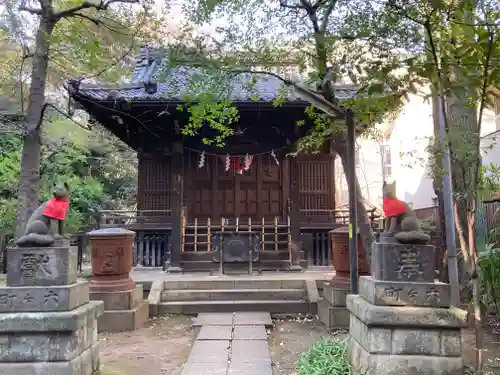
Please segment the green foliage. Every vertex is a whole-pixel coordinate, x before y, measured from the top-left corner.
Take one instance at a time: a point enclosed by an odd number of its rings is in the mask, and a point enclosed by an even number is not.
[[[86,134],[87,141],[76,144],[71,140],[74,136],[57,139],[51,134],[43,148],[41,171],[41,189],[40,200],[46,200],[52,196],[52,190],[55,185],[65,182],[69,184],[71,191],[70,209],[66,224],[66,233],[74,233],[93,223],[91,216],[92,212],[102,206],[111,209],[123,209],[131,207],[135,204],[136,176],[136,164],[131,162],[134,157],[132,152],[126,150],[126,146],[114,144],[105,131],[101,136],[94,134]],[[20,137],[12,135],[0,137],[0,211],[0,232],[9,234],[13,232],[15,224],[16,202],[22,144]],[[67,129],[71,127],[67,121],[57,124]],[[100,132],[96,127],[95,132]]]
[[[500,314],[500,248],[497,248],[498,244],[488,244],[482,248],[478,248],[479,261],[480,271],[481,303],[483,312],[487,312],[490,307],[494,307],[497,314]]]
[[[433,217],[427,217],[418,221],[420,221],[421,228],[424,233],[431,234],[431,233],[436,231],[437,227],[437,225]]]
[[[478,196],[480,200],[485,200],[492,197],[497,195],[500,191],[500,165],[490,163],[489,165],[483,166],[479,169],[478,184]]]
[[[346,353],[347,347],[346,341],[341,341],[330,338],[323,338],[316,342],[305,352],[301,354],[296,366],[298,375],[355,375],[356,373],[352,369],[348,361]]]
[[[212,129],[216,131],[215,136],[211,138],[205,137],[201,140],[207,145],[214,144],[217,146],[223,146],[225,139],[234,133],[232,128],[228,126],[239,119],[239,110],[233,106],[229,100],[225,99],[218,101],[214,100],[213,95],[206,93],[198,96],[196,103],[186,104],[185,106],[179,105],[177,109],[180,111],[187,110],[190,114],[188,123],[182,128],[182,134],[189,136],[193,136],[197,134],[202,127],[206,124]]]
[[[231,2],[223,0],[197,0],[185,4],[186,12],[190,17],[191,23],[186,23],[182,42],[171,44],[168,53],[170,63],[174,65],[190,65],[201,66],[206,74],[195,82],[205,84],[204,89],[198,92],[216,92],[215,98],[223,97],[227,81],[219,79],[224,72],[233,78],[239,73],[266,72],[290,79],[322,95],[331,103],[353,109],[358,123],[371,128],[379,122],[386,120],[388,115],[396,114],[404,102],[405,87],[392,71],[381,82],[380,75],[374,76],[369,68],[376,66],[375,60],[380,60],[367,45],[344,37],[353,20],[347,15],[352,14],[352,2],[318,2],[310,13],[306,8],[309,1],[266,2],[261,0],[246,2]],[[315,152],[322,146],[325,140],[334,136],[340,139],[345,138],[345,122],[333,120],[311,106],[306,112],[307,121],[312,127],[310,134],[300,140],[297,151]],[[345,100],[341,97],[337,97],[333,85],[339,82],[350,80],[358,86],[360,92],[356,98]],[[217,26],[217,38],[198,35],[193,39],[192,27],[215,23],[219,19],[225,19],[224,25]],[[217,120],[217,127],[221,141],[231,135],[232,131],[224,131],[231,123]],[[283,89],[275,99],[274,103],[277,107],[284,102],[292,87],[283,84]],[[208,89],[206,83],[206,76],[217,77],[216,84]],[[395,55],[390,48],[385,48],[384,53],[392,59]],[[255,82],[248,81],[242,85],[251,91]],[[300,119],[297,125],[303,126],[305,121]],[[344,20],[335,14],[346,14]],[[214,108],[210,113],[214,113],[221,108]],[[289,73],[290,67],[298,72]],[[355,1],[357,7],[363,3]]]

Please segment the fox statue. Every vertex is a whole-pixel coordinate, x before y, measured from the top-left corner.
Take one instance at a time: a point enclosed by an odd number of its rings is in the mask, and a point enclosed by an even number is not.
[[[389,184],[384,181],[383,186],[383,206],[385,217],[384,229],[385,233],[391,235],[399,242],[405,244],[427,244],[430,240],[430,236],[422,231],[419,221],[415,213],[407,203],[396,198],[395,191],[395,182]]]
[[[68,211],[70,194],[68,185],[66,183],[63,185],[59,185],[55,187],[52,198],[42,203],[33,213],[29,219],[23,236],[17,240],[17,246],[22,247],[49,247],[54,245],[58,240],[62,240],[63,236],[63,225]]]

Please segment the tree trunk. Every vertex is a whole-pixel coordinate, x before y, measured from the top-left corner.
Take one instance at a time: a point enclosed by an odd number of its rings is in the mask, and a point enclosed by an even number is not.
[[[38,204],[39,194],[39,177],[41,146],[42,141],[41,132],[41,127],[45,105],[45,90],[49,53],[50,39],[54,26],[53,22],[42,17],[37,32],[35,50],[33,58],[27,113],[24,136],[24,142],[21,162],[20,177],[20,181],[18,195],[18,206],[16,222],[16,240],[23,234],[27,221]]]
[[[367,212],[358,178],[355,175],[355,187],[349,186],[350,179],[346,178],[349,189],[356,188],[357,206],[357,224],[360,236],[362,240],[366,255],[369,262],[371,262],[371,247],[374,240],[374,235],[370,219]],[[347,175],[349,169],[347,152],[346,147],[346,141],[338,148],[337,152],[340,158],[344,172]]]

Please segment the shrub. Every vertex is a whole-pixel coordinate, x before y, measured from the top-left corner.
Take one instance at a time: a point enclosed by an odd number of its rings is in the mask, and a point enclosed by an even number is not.
[[[297,363],[297,375],[355,375],[355,373],[348,362],[346,351],[347,351],[347,342],[330,338],[323,338],[316,342],[305,352],[301,355]]]

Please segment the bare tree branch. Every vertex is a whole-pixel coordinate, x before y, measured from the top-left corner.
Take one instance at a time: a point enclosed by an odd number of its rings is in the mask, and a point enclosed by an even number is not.
[[[335,7],[337,0],[330,0],[330,1],[327,7],[326,8],[321,24],[320,29],[323,32],[325,32],[326,28],[327,28],[329,19],[332,12]]]
[[[304,7],[300,5],[296,4],[294,5],[288,4],[286,0],[280,0],[280,6],[287,9],[295,10],[304,9]]]
[[[478,120],[478,124],[477,128],[479,132],[481,130],[482,120],[484,110],[486,103],[486,97],[490,79],[489,71],[491,67],[491,59],[493,51],[494,45],[495,36],[494,32],[491,32],[488,38],[488,44],[487,55],[484,63],[483,76],[483,85],[481,89],[480,105],[479,109]]]
[[[80,4],[76,6],[63,10],[53,14],[54,21],[57,21],[63,18],[71,17],[77,14],[81,16],[81,13],[77,13],[85,9],[86,9],[107,10],[112,4],[117,3],[126,3],[133,4],[138,3],[138,0],[114,0],[102,1],[102,0],[98,3],[93,3],[88,1],[84,1]]]
[[[42,15],[51,16],[53,12],[53,8],[52,1],[50,0],[39,0],[41,8],[33,8],[26,5],[26,0],[23,0],[19,8],[20,11],[25,11],[31,14],[36,15]]]
[[[42,9],[40,8],[33,8],[26,6],[20,6],[19,9],[19,11],[24,11],[34,15],[42,15]]]

